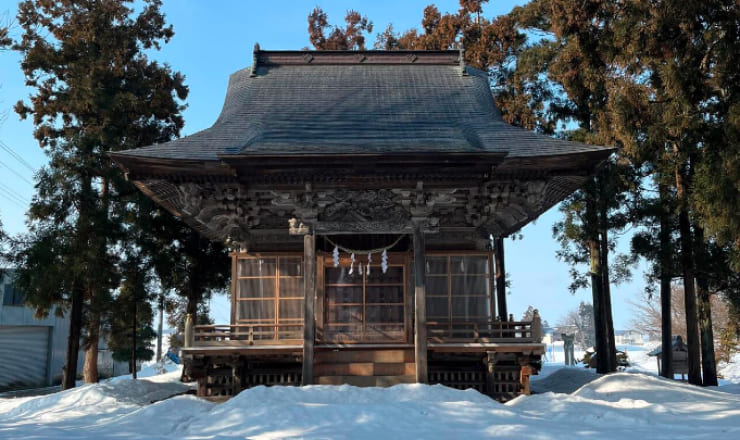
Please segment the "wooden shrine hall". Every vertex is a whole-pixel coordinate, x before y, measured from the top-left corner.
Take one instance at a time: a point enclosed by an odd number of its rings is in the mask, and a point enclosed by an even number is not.
[[[611,149],[549,138],[506,124],[495,105],[486,73],[465,65],[462,51],[265,51],[255,48],[252,66],[231,75],[222,112],[211,128],[167,143],[111,154],[112,158],[140,190],[208,238],[229,242],[232,248],[231,323],[221,325],[187,326],[183,356],[186,375],[198,380],[198,394],[217,399],[256,385],[345,384],[381,386],[407,382],[438,383],[459,388],[474,388],[502,401],[529,391],[529,376],[538,372],[544,348],[538,316],[531,322],[515,321],[506,311],[503,240],[577,189],[611,153]]]

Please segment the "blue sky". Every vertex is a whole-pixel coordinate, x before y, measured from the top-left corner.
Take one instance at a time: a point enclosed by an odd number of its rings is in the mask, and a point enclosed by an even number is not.
[[[175,35],[171,42],[152,57],[168,64],[185,75],[190,92],[184,114],[186,124],[182,135],[187,135],[208,127],[214,122],[222,106],[229,74],[250,65],[254,44],[258,42],[263,49],[299,49],[309,46],[306,17],[316,5],[322,7],[332,23],[340,23],[348,9],[355,9],[368,16],[375,25],[375,32],[381,31],[391,22],[397,31],[420,26],[423,10],[430,0],[392,1],[387,0],[361,1],[320,0],[279,2],[232,0],[209,1],[201,0],[164,0],[164,10],[168,24],[173,24]],[[540,309],[542,317],[553,324],[581,301],[590,301],[590,290],[582,290],[571,296],[567,288],[569,283],[568,266],[555,259],[557,244],[550,234],[552,226],[560,217],[556,207],[523,229],[524,240],[506,241],[506,262],[512,285],[512,293],[508,298],[510,312],[519,317],[530,304]],[[31,135],[33,128],[29,121],[21,121],[11,108],[17,100],[26,98],[30,91],[25,88],[17,53],[0,51],[0,118],[0,141],[19,154],[35,168],[46,164],[46,158]],[[26,207],[34,192],[32,172],[11,156],[0,144],[0,217],[7,232],[18,233],[26,230],[24,220]],[[616,328],[626,328],[629,324],[631,308],[627,301],[637,301],[643,288],[642,274],[635,274],[636,283],[613,287],[614,316]],[[488,18],[509,12],[514,6],[525,2],[495,0],[484,8],[484,16]],[[228,322],[228,303],[217,299],[212,305],[218,323]],[[458,10],[458,0],[439,0],[434,3],[444,13]],[[11,22],[15,12],[14,2],[3,0],[0,10],[0,17],[6,12]],[[17,36],[19,31],[16,25],[12,33]],[[370,47],[374,39],[373,35],[368,42]]]

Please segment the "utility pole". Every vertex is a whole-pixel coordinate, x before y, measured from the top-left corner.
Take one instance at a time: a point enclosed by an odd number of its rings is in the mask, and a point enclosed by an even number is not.
[[[159,297],[158,303],[159,311],[159,318],[157,338],[156,361],[159,362],[162,358],[162,349],[163,327],[163,320],[164,298],[164,291],[161,291]]]

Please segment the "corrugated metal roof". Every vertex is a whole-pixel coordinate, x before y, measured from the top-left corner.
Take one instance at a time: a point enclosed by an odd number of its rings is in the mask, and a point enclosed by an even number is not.
[[[601,147],[554,139],[505,124],[495,105],[485,72],[461,65],[458,51],[345,51],[329,52],[307,51],[257,51],[253,68],[241,70],[231,76],[223,109],[216,123],[206,130],[169,142],[114,154],[112,156],[133,156],[178,160],[215,161],[225,156],[325,154],[374,154],[507,153],[509,158],[546,156],[605,150]]]

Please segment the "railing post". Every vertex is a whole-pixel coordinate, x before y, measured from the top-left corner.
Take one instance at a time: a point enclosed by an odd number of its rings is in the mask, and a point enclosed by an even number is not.
[[[185,318],[184,339],[183,344],[185,348],[193,347],[194,335],[193,320],[193,316],[191,313],[187,313]]]

